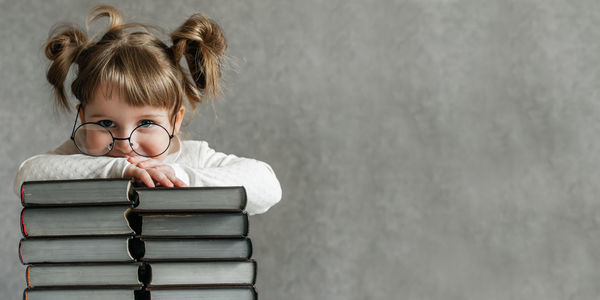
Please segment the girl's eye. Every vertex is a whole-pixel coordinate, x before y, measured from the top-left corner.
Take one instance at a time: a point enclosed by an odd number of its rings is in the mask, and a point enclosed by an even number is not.
[[[143,120],[141,121],[140,122],[140,126],[146,127],[150,127],[148,126],[155,124],[155,122],[151,120]]]
[[[99,120],[101,121],[96,122],[100,125],[104,127],[110,127],[114,125],[114,122],[110,120]]]

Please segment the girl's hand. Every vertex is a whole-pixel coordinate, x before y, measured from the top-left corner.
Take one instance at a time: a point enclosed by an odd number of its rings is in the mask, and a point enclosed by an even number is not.
[[[126,169],[123,177],[130,177],[135,178],[136,181],[142,182],[149,187],[155,187],[155,183],[159,184],[166,187],[185,187],[186,185],[183,181],[176,177],[173,168],[168,165],[164,164],[160,161],[153,159],[148,159],[136,157],[132,157],[127,160],[131,163]]]

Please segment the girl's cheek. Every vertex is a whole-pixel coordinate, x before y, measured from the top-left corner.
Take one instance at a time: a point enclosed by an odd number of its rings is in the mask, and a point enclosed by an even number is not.
[[[83,145],[81,145],[88,154],[95,155],[104,155],[109,149],[109,147],[112,142],[112,137],[104,131],[94,127],[90,127],[90,129],[84,130],[82,132],[84,138],[80,140],[84,141]]]
[[[170,139],[168,133],[158,127],[153,127],[146,129],[138,129],[132,134],[131,139],[133,144],[133,148],[138,154],[154,158],[160,160],[164,158],[164,156],[168,151],[170,144]]]

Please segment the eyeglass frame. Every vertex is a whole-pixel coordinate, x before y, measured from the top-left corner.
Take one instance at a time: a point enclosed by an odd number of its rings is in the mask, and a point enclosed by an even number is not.
[[[119,138],[114,136],[111,131],[97,122],[85,122],[76,127],[79,114],[83,106],[82,104],[78,105],[78,109],[70,138],[74,143],[77,149],[82,153],[86,155],[96,157],[105,155],[111,152],[114,148],[115,141],[127,140],[130,147],[135,153],[141,156],[151,158],[159,156],[166,152],[169,148],[174,135],[175,128],[175,124],[177,119],[177,115],[175,115],[175,122],[173,123],[173,127],[172,132],[169,136],[169,143],[163,152],[159,154],[152,156],[141,155],[134,150],[131,141],[131,137],[134,131],[140,127],[146,125],[139,125],[133,129],[130,133],[129,137],[125,138]],[[74,135],[77,130],[87,124],[93,124],[98,125],[104,128],[111,136],[113,145],[110,150],[103,154],[99,155],[94,155],[83,152],[79,147],[75,141]],[[154,125],[158,126],[164,129],[168,135],[168,131],[166,128],[159,124],[154,123]]]

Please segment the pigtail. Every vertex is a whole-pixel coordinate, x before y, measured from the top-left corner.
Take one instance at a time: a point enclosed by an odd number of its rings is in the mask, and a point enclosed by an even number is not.
[[[216,99],[220,93],[222,84],[220,82],[222,63],[222,58],[227,46],[224,35],[219,25],[214,21],[200,14],[194,14],[187,21],[171,34],[171,38],[173,43],[172,50],[173,57],[177,66],[180,67],[179,62],[182,57],[185,57],[193,83],[186,77],[183,79],[184,89],[187,97],[191,105],[195,107],[197,103],[202,102],[202,93],[205,99],[212,98]]]
[[[63,108],[70,110],[70,106],[64,88],[64,83],[71,65],[78,57],[87,42],[87,37],[82,31],[73,25],[63,25],[56,28],[52,31],[45,47],[45,56],[52,61],[47,72],[47,79],[53,87],[58,104]]]

